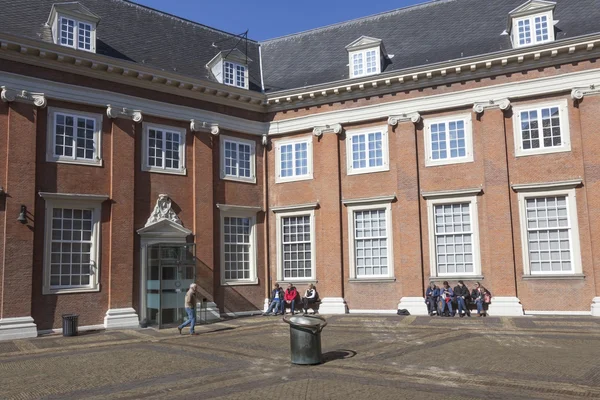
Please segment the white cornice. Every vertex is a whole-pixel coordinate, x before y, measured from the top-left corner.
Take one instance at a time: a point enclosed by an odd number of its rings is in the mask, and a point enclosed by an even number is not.
[[[282,212],[298,211],[316,209],[319,205],[318,201],[313,203],[299,204],[295,205],[281,206],[270,207],[270,210],[275,213]]]
[[[81,194],[62,193],[42,192],[38,192],[39,196],[45,199],[55,200],[70,201],[81,201],[98,202],[102,202],[108,199],[110,197],[107,195]]]
[[[413,112],[409,113],[406,113],[398,115],[390,115],[388,118],[388,125],[393,126],[399,125],[397,124],[401,122],[406,122],[410,121],[415,124],[419,122],[421,119],[421,115],[417,112]]]
[[[12,89],[5,86],[0,86],[0,100],[4,102],[20,102],[34,105],[41,108],[45,108],[47,104],[46,98],[43,93],[34,93],[24,90]]]
[[[130,119],[137,123],[142,122],[143,116],[141,110],[134,110],[123,107],[114,107],[109,104],[106,111],[107,116],[112,119],[119,118]]]
[[[571,93],[571,95],[572,99],[576,100],[580,100],[584,98],[586,96],[592,95],[596,95],[600,94],[600,85],[589,85],[591,86],[574,88]]]
[[[485,110],[494,109],[499,109],[503,111],[510,109],[511,104],[510,100],[505,98],[500,100],[490,100],[486,102],[480,102],[474,103],[473,108],[474,113],[482,114]]]
[[[511,188],[516,191],[522,191],[529,190],[533,191],[537,190],[554,189],[569,189],[574,188],[581,185],[584,181],[580,178],[570,180],[550,182],[538,183],[516,184],[511,184]]]
[[[343,199],[342,204],[347,206],[350,205],[362,205],[367,204],[388,203],[392,202],[396,199],[396,195],[392,195],[388,196],[381,196],[368,198],[350,199]]]
[[[317,137],[321,136],[325,133],[333,133],[338,134],[342,133],[343,129],[342,125],[338,123],[338,124],[315,126],[313,129],[313,135]]]
[[[473,188],[452,190],[436,191],[422,191],[421,196],[426,199],[431,199],[452,197],[471,196],[480,194],[484,190],[480,187],[478,188]]]

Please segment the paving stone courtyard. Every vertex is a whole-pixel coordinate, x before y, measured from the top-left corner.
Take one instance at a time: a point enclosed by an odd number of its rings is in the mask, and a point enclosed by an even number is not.
[[[54,335],[27,340],[0,342],[0,399],[138,399],[345,399],[551,399],[600,398],[600,319],[588,317],[453,318],[343,315],[327,317],[328,323],[322,334],[325,363],[317,366],[296,366],[289,363],[289,326],[279,318],[260,316],[232,319],[198,327],[199,336],[179,336],[176,329],[161,330],[145,329],[86,333],[70,338]]]

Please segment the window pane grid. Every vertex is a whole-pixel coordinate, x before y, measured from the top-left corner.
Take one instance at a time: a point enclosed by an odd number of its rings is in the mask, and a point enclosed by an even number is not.
[[[283,278],[312,278],[312,258],[310,216],[282,217],[281,221]]]
[[[224,150],[225,176],[245,178],[251,178],[251,146],[247,144],[230,141],[225,141],[224,144],[225,148]]]
[[[356,277],[377,276],[387,276],[389,272],[388,269],[388,246],[386,212],[384,208],[379,210],[354,211],[355,260]]]
[[[530,20],[528,19],[524,19],[519,21],[518,22],[518,23],[519,44],[522,45],[530,44],[531,42],[531,31]]]
[[[551,196],[547,197],[531,198],[526,200],[527,229],[529,253],[530,270],[532,274],[539,273],[569,273],[573,272],[572,256],[570,235],[571,229],[566,196]]]
[[[78,25],[78,48],[86,50],[91,50],[91,33],[92,29],[91,25],[79,22]]]
[[[66,157],[74,159],[79,159],[94,160],[96,151],[95,138],[96,123],[95,119],[78,116],[56,113],[55,120],[54,155],[60,157]]]
[[[224,217],[223,221],[224,267],[225,280],[246,280],[250,279],[250,257],[251,245],[250,241],[251,227],[251,222],[250,218],[229,217]]]
[[[309,174],[308,156],[308,142],[301,142],[297,143],[280,145],[280,175],[282,178],[297,177],[305,176]]]
[[[228,62],[224,62],[224,83],[230,85],[234,85],[234,67],[233,63]]]
[[[368,133],[355,135],[351,137],[352,149],[352,169],[358,169],[370,167],[378,167],[383,166],[383,136],[382,132],[375,132],[373,133]]]
[[[560,111],[559,107],[549,107],[523,111],[520,113],[521,121],[521,130],[522,146],[523,150],[543,148],[560,147],[563,145],[562,139],[560,115]]]
[[[547,16],[537,16],[539,17],[535,17],[534,22],[535,20],[535,25],[536,41],[539,42],[545,41],[549,39],[548,29],[548,25]]]
[[[63,45],[73,47],[74,45],[74,41],[75,21],[70,19],[64,18],[60,18],[60,44]]]
[[[148,149],[147,162],[149,167],[154,167],[163,169],[180,170],[181,168],[181,158],[180,149],[182,141],[181,133],[151,128],[153,129],[148,129]]]
[[[86,209],[54,208],[52,212],[52,230],[50,258],[50,286],[58,288],[73,287],[89,287],[92,281],[91,277],[93,273],[92,247],[93,243],[93,210]]]
[[[245,83],[245,67],[238,65],[236,67],[236,86],[240,87],[245,88],[246,84]]]
[[[439,160],[463,158],[467,156],[467,149],[465,129],[465,120],[450,121],[431,124],[430,128],[431,148],[431,158],[434,160]]]
[[[458,203],[454,204],[434,205],[436,260],[438,274],[470,274],[474,273],[473,235],[473,228],[471,220],[470,203]]]
[[[366,70],[367,74],[376,73],[377,71],[377,61],[376,54],[377,54],[375,50],[371,50],[366,52]]]
[[[355,53],[353,56],[353,72],[354,76],[359,76],[363,75],[364,71],[363,60],[363,53]]]

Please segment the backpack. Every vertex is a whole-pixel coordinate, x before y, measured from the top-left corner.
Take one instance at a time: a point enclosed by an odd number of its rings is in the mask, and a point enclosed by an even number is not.
[[[315,293],[315,302],[318,301],[320,301],[319,296],[319,295],[316,289],[313,289]]]
[[[407,316],[410,315],[409,311],[405,309],[400,309],[397,311],[397,315],[403,316]]]

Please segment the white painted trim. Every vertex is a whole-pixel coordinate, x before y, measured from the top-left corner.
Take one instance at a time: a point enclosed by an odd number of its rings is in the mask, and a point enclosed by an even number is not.
[[[575,188],[583,184],[583,180],[580,178],[576,179],[562,181],[548,182],[538,183],[516,184],[511,184],[511,188],[516,191],[532,191],[550,189],[568,189]]]
[[[307,210],[312,210],[316,209],[319,205],[319,204],[320,203],[316,202],[314,203],[310,203],[294,205],[281,206],[271,207],[270,210],[274,213],[282,213],[294,211]]]
[[[19,339],[34,338],[38,336],[37,327],[32,317],[26,316],[27,317],[4,318],[0,320],[0,341],[7,340],[14,340]]]
[[[417,111],[421,113],[465,107],[471,108],[475,102],[489,102],[489,99],[508,98],[513,102],[518,99],[525,99],[530,97],[569,92],[575,87],[588,87],[592,84],[600,85],[600,68],[555,76],[532,79],[525,81],[516,81],[502,84],[414,98],[366,106],[356,109],[345,109],[286,119],[269,123],[269,135],[277,135],[310,129],[315,126],[324,125],[329,121],[333,120],[345,125],[371,120],[383,119],[396,114],[401,110],[406,113]]]
[[[592,301],[591,308],[591,315],[596,317],[600,317],[600,297],[594,297]]]
[[[248,285],[258,284],[257,265],[257,241],[256,212],[249,212],[245,210],[234,209],[224,210],[220,209],[220,235],[219,239],[220,245],[220,284],[223,286]],[[237,218],[244,218],[249,219],[250,228],[249,241],[249,279],[242,279],[226,280],[225,275],[225,265],[224,220],[226,217]]]
[[[316,229],[316,225],[314,208],[308,209],[304,208],[291,211],[282,211],[276,213],[276,239],[277,271],[277,282],[287,283],[292,282],[314,282],[317,276],[316,259]],[[282,247],[283,243],[282,236],[282,218],[297,216],[306,216],[307,214],[310,218],[311,259],[312,277],[292,278],[283,278],[283,251]]]
[[[99,330],[105,330],[105,328],[104,324],[100,324],[96,325],[78,326],[78,332],[94,331]],[[53,329],[42,330],[38,330],[38,334],[40,335],[55,334],[62,334],[63,330],[62,328],[51,328]]]
[[[217,203],[216,206],[220,211],[225,212],[234,212],[238,214],[249,215],[254,215],[257,213],[262,211],[262,207],[258,206],[245,206],[235,205],[223,204]]]
[[[382,61],[381,52],[381,41],[380,41],[373,46],[365,48],[361,46],[362,47],[355,50],[347,47],[348,51],[349,63],[349,78],[358,78],[381,73],[381,65]],[[372,52],[370,51],[375,51],[376,67],[376,71],[368,73],[367,70],[367,52]],[[354,63],[353,56],[357,54],[362,54],[362,65],[363,73],[358,75],[354,75]]]
[[[348,312],[350,314],[381,314],[388,315],[386,314],[393,315],[397,315],[397,310],[389,310],[381,309],[383,310],[363,309],[349,309]]]
[[[376,203],[349,205],[347,207],[347,214],[348,222],[347,226],[348,232],[349,271],[349,278],[358,281],[362,279],[368,280],[379,279],[395,279],[394,272],[395,268],[393,246],[393,230],[392,221],[391,202],[383,202],[378,204]],[[355,225],[354,217],[356,211],[380,210],[385,209],[386,226],[387,256],[387,265],[388,273],[385,275],[371,275],[358,277],[356,272],[355,247]]]
[[[591,316],[593,312],[587,311],[541,311],[529,310],[525,310],[524,313],[526,315],[543,315],[576,316]]]
[[[41,192],[38,194],[45,199],[44,237],[43,280],[43,285],[42,294],[46,295],[51,294],[58,294],[96,292],[100,290],[99,276],[101,269],[101,240],[102,202],[106,200],[108,196],[98,195],[64,194]],[[93,224],[92,233],[92,245],[90,251],[90,265],[91,273],[90,280],[88,286],[69,287],[61,288],[52,288],[50,284],[51,268],[50,264],[51,254],[53,208],[70,208],[88,210],[92,211]]]
[[[346,137],[345,141],[346,145],[346,167],[347,175],[354,175],[385,171],[389,171],[389,144],[388,125],[383,126],[364,128],[346,131]],[[369,160],[368,156],[369,150],[368,134],[372,133],[381,133],[382,149],[382,166],[370,167],[368,166]],[[365,161],[367,166],[363,168],[353,168],[353,141],[355,137],[365,135]]]
[[[260,315],[265,311],[258,310],[254,310],[252,311],[248,311],[232,312],[228,312],[224,313],[225,316],[232,317],[252,316],[255,315]]]
[[[46,162],[50,162],[76,164],[96,166],[102,166],[102,135],[103,115],[59,108],[51,107],[47,108]],[[74,149],[72,157],[64,156],[58,156],[54,154],[56,143],[56,113],[68,115],[74,118],[80,117],[95,120],[94,141],[94,160],[82,159],[76,158],[76,149]],[[77,126],[74,127],[73,138],[75,143],[77,140]]]
[[[432,191],[422,191],[421,196],[426,199],[445,198],[450,198],[456,196],[460,197],[465,196],[471,195],[473,196],[482,193],[483,190],[480,186],[479,188],[459,189],[454,190]]]
[[[256,183],[256,141],[244,139],[230,136],[220,135],[220,178],[223,180],[227,180],[250,183]],[[250,177],[243,177],[232,175],[226,175],[225,167],[225,142],[236,143],[236,162],[239,164],[240,160],[239,148],[237,145],[241,144],[250,146]],[[239,165],[236,164],[236,169],[239,175]]]
[[[381,196],[368,198],[350,199],[343,199],[342,204],[349,206],[353,205],[368,204],[375,204],[379,203],[392,202],[396,199],[396,194],[388,196]]]
[[[278,183],[292,182],[296,181],[309,180],[313,179],[313,135],[311,135],[306,137],[282,140],[278,140],[274,142],[275,152],[275,182]],[[292,168],[294,172],[294,175],[290,177],[281,177],[281,145],[292,145],[292,153],[294,156],[294,160]],[[295,145],[300,143],[307,143],[307,174],[303,175],[295,175]]]
[[[462,277],[471,275],[476,276],[481,276],[480,234],[479,236],[478,197],[474,195],[465,197],[443,197],[427,199],[428,231],[429,243],[430,277],[437,280],[442,279],[460,279],[459,276]],[[470,213],[472,232],[473,266],[474,272],[470,274],[464,272],[452,274],[438,274],[437,269],[436,243],[435,236],[435,215],[434,208],[436,205],[451,204],[456,204],[459,203],[470,203]]]
[[[186,175],[186,134],[187,130],[183,128],[144,122],[142,125],[143,130],[142,139],[142,145],[141,170],[148,172],[155,172],[167,174]],[[175,169],[166,167],[166,150],[162,151],[164,159],[162,159],[163,167],[150,166],[148,163],[149,151],[149,130],[151,129],[161,131],[163,135],[163,144],[166,140],[166,132],[175,133],[179,135],[179,168]]]
[[[538,45],[555,41],[554,28],[555,22],[553,16],[553,10],[542,12],[536,12],[536,10],[532,10],[526,13],[522,13],[514,17],[511,16],[512,21],[511,36],[511,40],[514,48],[523,48]],[[535,17],[547,16],[548,39],[537,41],[535,29]],[[519,42],[519,37],[518,22],[524,20],[529,20],[529,24],[531,37],[531,43],[521,45]]]
[[[515,149],[515,156],[518,157],[543,154],[548,154],[562,152],[567,152],[571,151],[570,127],[569,120],[569,107],[566,99],[562,99],[557,101],[544,102],[520,105],[513,108],[513,126]],[[559,111],[560,128],[561,136],[561,145],[546,148],[542,147],[533,149],[523,149],[523,143],[521,125],[521,112],[537,110],[539,114],[540,108],[548,108],[550,107],[558,107]],[[540,124],[538,129],[540,145],[542,145],[544,139],[543,132],[543,128]]]
[[[454,164],[473,162],[474,158],[473,132],[472,125],[472,115],[470,112],[469,114],[453,115],[430,119],[426,118],[424,119],[425,151],[425,166],[429,167]],[[453,158],[450,157],[450,130],[448,126],[450,122],[456,122],[459,121],[464,121],[465,149],[465,156]],[[446,124],[445,132],[446,138],[446,146],[447,158],[435,160],[432,156],[432,151],[431,128],[432,124],[439,124],[441,123]]]
[[[568,189],[562,187],[552,190],[549,188],[544,191],[523,191],[518,193],[518,198],[521,245],[523,261],[523,274],[527,276],[534,276],[538,274],[545,276],[555,274],[558,276],[579,275],[583,275],[579,234],[577,203],[576,202],[576,189],[572,188]],[[572,272],[563,272],[541,271],[538,273],[532,273],[530,269],[529,248],[527,221],[526,200],[530,198],[546,197],[547,196],[566,196],[566,200],[569,225],[569,236]]]
[[[184,121],[188,124],[191,119],[203,121],[211,125],[217,125],[222,129],[256,135],[262,135],[268,132],[268,123],[254,121],[209,111],[126,95],[118,93],[35,78],[0,71],[0,86],[15,87],[33,93],[42,92],[46,98],[81,104],[85,104],[105,108],[109,103],[115,108],[123,108],[142,110],[145,115],[150,115],[171,120]]]
[[[136,311],[130,307],[126,308],[111,309],[107,310],[104,320],[104,325],[105,329],[120,329],[135,328],[139,326],[139,319]]]

